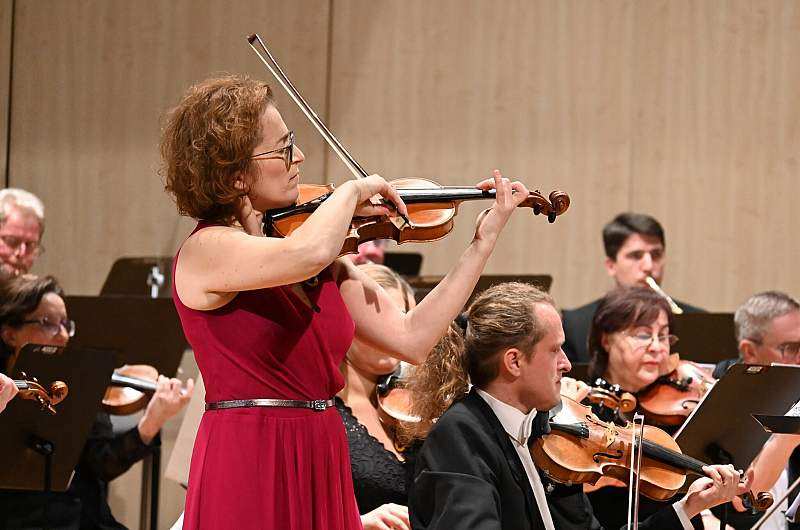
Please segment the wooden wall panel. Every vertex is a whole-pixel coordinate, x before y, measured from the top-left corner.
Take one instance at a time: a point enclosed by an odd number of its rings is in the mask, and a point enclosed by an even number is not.
[[[366,168],[389,177],[424,176],[446,184],[471,184],[497,167],[544,191],[560,188],[571,193],[573,209],[551,226],[520,211],[512,220],[486,269],[491,273],[549,273],[555,276],[554,292],[561,303],[571,306],[603,291],[609,283],[600,265],[603,256],[598,227],[629,203],[632,98],[630,79],[632,6],[629,2],[515,1],[498,4],[485,1],[408,2],[336,0],[333,15],[331,122]],[[444,273],[470,240],[476,213],[487,205],[464,207],[454,235],[436,244],[402,247],[424,253],[424,273]],[[329,173],[333,181],[346,176],[341,164],[330,162]]]
[[[778,288],[800,296],[800,278],[797,274],[800,248],[794,236],[799,225],[796,213],[800,189],[800,107],[797,96],[800,83],[800,5],[791,1],[756,2],[740,0],[704,2],[656,1],[637,3],[632,70],[636,92],[633,132],[636,147],[633,159],[632,208],[653,213],[664,222],[668,235],[669,268],[665,288],[676,296],[715,310],[732,310],[755,291]]]
[[[114,259],[124,255],[172,255],[193,224],[179,219],[157,173],[159,120],[190,84],[222,71],[247,73],[265,79],[270,77],[248,45],[244,36],[253,31],[261,32],[309,100],[323,112],[327,59],[328,3],[315,0],[299,2],[142,1],[133,3],[122,0],[73,2],[17,0],[12,138],[14,149],[11,159],[12,185],[27,188],[41,196],[47,207],[48,227],[44,242],[48,250],[37,266],[38,271],[56,274],[70,293],[97,293]],[[290,126],[297,129],[298,141],[311,159],[305,170],[312,175],[322,174],[321,141],[280,92],[279,103]]]

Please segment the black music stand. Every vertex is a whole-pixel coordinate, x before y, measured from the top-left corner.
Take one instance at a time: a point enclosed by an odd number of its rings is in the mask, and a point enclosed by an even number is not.
[[[546,292],[549,292],[553,279],[551,275],[481,275],[475,288],[469,298],[467,304],[479,293],[494,285],[507,282],[518,282],[531,284]],[[430,291],[434,289],[443,278],[440,274],[432,276],[421,276],[407,279],[415,291],[415,297],[419,303]]]
[[[419,275],[421,268],[423,257],[420,253],[414,252],[384,252],[384,265],[401,275],[415,277]]]
[[[36,377],[46,388],[52,381],[64,381],[68,387],[68,394],[64,400],[55,406],[57,413],[53,415],[40,409],[37,402],[18,398],[11,401],[0,417],[0,488],[9,490],[50,491],[65,491],[68,487],[73,471],[77,464],[114,368],[114,352],[71,346],[64,348],[49,346],[27,345],[21,351],[8,375],[19,380],[21,372]]]
[[[760,423],[753,418],[753,413],[774,416],[784,415],[798,400],[798,389],[800,385],[800,366],[778,365],[771,366],[734,364],[704,397],[674,437],[684,453],[708,463],[732,464],[739,469],[746,469],[760,451],[769,436]]]
[[[715,363],[724,360],[738,357],[738,346],[735,336],[733,313],[682,313],[674,316],[674,329],[670,331],[679,337],[675,350],[680,353],[682,359],[703,363]]]
[[[70,316],[76,323],[76,333],[70,344],[113,349],[117,354],[117,366],[124,364],[147,364],[155,367],[159,374],[175,377],[183,354],[188,346],[173,301],[168,298],[153,298],[133,295],[129,296],[67,296],[65,301]],[[157,529],[159,494],[160,464],[160,448],[149,455],[150,465],[143,466],[143,498],[149,498],[149,510],[150,528]],[[142,508],[142,521],[147,519],[144,502]]]
[[[147,256],[145,257],[125,257],[117,259],[112,266],[101,289],[101,295],[136,295],[153,298],[160,297],[170,298],[172,283],[172,256]]]
[[[154,366],[160,373],[171,377],[176,374],[183,353],[188,346],[172,299],[162,298],[153,299],[140,296],[67,296],[65,300],[70,318],[76,322],[76,332],[70,343],[77,346],[111,349],[117,353],[119,364],[148,364]]]

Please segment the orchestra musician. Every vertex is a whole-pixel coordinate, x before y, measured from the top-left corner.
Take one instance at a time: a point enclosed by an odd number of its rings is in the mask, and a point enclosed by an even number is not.
[[[336,406],[343,420],[348,441],[355,494],[364,530],[379,530],[385,526],[398,530],[409,530],[407,502],[408,484],[413,472],[413,461],[411,452],[399,445],[396,435],[398,420],[391,417],[387,418],[378,401],[377,388],[380,379],[396,372],[400,364],[398,360],[355,338],[340,366],[345,385],[335,398]],[[382,265],[366,264],[358,266],[360,270],[381,286],[397,307],[406,313],[416,305],[413,292],[409,284],[389,268]]]
[[[666,262],[666,248],[665,235],[662,225],[650,215],[629,212],[617,215],[612,221],[605,225],[602,231],[603,244],[606,256],[604,264],[607,273],[614,281],[616,286],[647,286],[647,278],[651,277],[658,284],[662,284]],[[583,306],[562,312],[563,324],[566,336],[564,351],[573,362],[589,362],[590,355],[587,349],[587,340],[593,317],[601,300],[597,299]],[[697,312],[703,310],[676,300],[677,305],[683,312]]]
[[[0,373],[0,414],[5,409],[7,405],[18,393],[18,389],[13,380],[8,377],[4,374]]]
[[[442,383],[454,377],[462,380],[449,386],[459,391],[454,403],[433,425],[417,456],[416,476],[408,499],[413,529],[450,529],[457,528],[510,530],[568,528],[554,521],[539,474],[528,447],[536,410],[548,411],[560,402],[560,378],[572,367],[562,349],[564,337],[560,316],[550,296],[527,284],[508,283],[491,287],[479,295],[468,310],[466,329],[451,364],[456,369],[449,373],[431,374]],[[697,479],[683,498],[640,523],[640,528],[692,528],[689,519],[709,507],[729,500],[747,489],[731,466],[706,466],[707,478]],[[583,502],[589,515],[583,528],[599,528],[591,516],[591,509]],[[468,383],[474,385],[467,393]]]
[[[740,358],[719,363],[714,373],[715,378],[721,378],[729,366],[737,362],[766,365],[776,363],[800,365],[800,303],[788,294],[777,291],[767,291],[750,296],[734,313],[735,329]],[[776,500],[800,475],[800,435],[773,434],[767,442],[752,465],[754,471],[753,488],[760,492],[772,489]],[[769,521],[763,528],[800,529],[800,524],[781,521],[778,513],[777,522]],[[751,517],[735,528],[746,528],[755,521]],[[789,496],[788,504],[797,496],[796,491]]]
[[[25,190],[17,188],[5,188],[0,191],[0,275],[7,276],[14,276],[27,273],[43,250],[41,239],[43,235],[45,219],[44,206],[41,200],[34,194]]]
[[[127,432],[114,435],[108,413],[98,412],[67,492],[36,493],[4,491],[0,492],[0,528],[54,528],[75,529],[80,528],[125,529],[112,515],[107,501],[108,483],[126,471],[160,444],[158,434],[162,426],[185,406],[191,396],[192,380],[183,388],[180,381],[159,376],[156,390],[138,424]],[[21,275],[4,279],[0,286],[0,366],[5,366],[10,356],[18,355],[21,347],[28,343],[59,346],[66,346],[76,329],[74,321],[68,319],[63,291],[55,279],[50,276]]]
[[[304,529],[352,529],[362,527],[354,496],[345,432],[338,412],[329,408],[344,381],[338,367],[354,336],[396,358],[417,364],[422,361],[467,300],[511,213],[529,194],[523,184],[503,178],[499,173],[477,185],[484,190],[497,189],[496,201],[479,222],[474,238],[445,279],[416,307],[404,315],[384,290],[347,259],[337,259],[354,215],[390,215],[389,207],[368,201],[378,194],[395,205],[398,215],[406,216],[407,210],[395,189],[378,175],[343,183],[287,238],[263,237],[261,222],[265,210],[293,205],[299,194],[300,166],[305,159],[275,105],[270,88],[264,83],[238,75],[206,80],[189,89],[167,120],[161,143],[166,188],[175,199],[179,211],[199,221],[176,255],[173,296],[188,341],[192,344],[206,387],[207,410],[199,426],[190,472],[184,528],[215,527]]]

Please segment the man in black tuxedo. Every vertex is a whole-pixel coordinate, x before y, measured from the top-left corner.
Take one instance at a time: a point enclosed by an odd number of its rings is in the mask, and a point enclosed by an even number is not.
[[[604,264],[607,272],[619,286],[647,285],[646,278],[651,276],[659,285],[662,281],[665,263],[665,241],[664,230],[658,221],[649,215],[633,213],[622,213],[617,216],[603,228],[602,234],[606,258]],[[587,346],[589,330],[600,299],[598,299],[583,306],[570,310],[564,310],[562,315],[565,334],[564,350],[572,362],[590,362]],[[676,300],[677,305],[685,312],[699,312],[703,310]]]
[[[589,511],[575,519],[557,508],[551,513],[543,484],[528,447],[535,434],[537,410],[548,411],[560,403],[561,376],[572,368],[562,349],[564,337],[560,316],[551,298],[532,286],[510,283],[495,286],[482,293],[469,308],[463,343],[449,366],[462,366],[474,386],[464,398],[454,403],[435,423],[418,454],[415,478],[409,497],[409,509],[413,529],[426,530],[554,530],[599,528],[591,513],[591,507],[581,491],[565,496],[575,509]],[[706,468],[710,478],[697,479],[683,499],[663,509],[640,524],[640,528],[657,530],[692,529],[690,518],[707,508],[726,501],[746,491],[747,485],[739,483],[739,474],[730,466],[711,466]],[[449,385],[447,371],[438,379]]]

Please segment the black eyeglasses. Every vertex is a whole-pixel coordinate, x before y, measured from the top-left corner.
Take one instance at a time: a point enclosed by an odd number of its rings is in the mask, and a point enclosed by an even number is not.
[[[22,245],[26,245],[24,247],[23,255],[40,255],[44,253],[44,247],[37,241],[33,241],[22,239],[18,237],[10,235],[0,235],[0,240],[14,252],[17,252]]]
[[[76,330],[76,323],[72,320],[65,319],[58,322],[51,322],[47,317],[43,317],[39,319],[24,320],[20,324],[35,324],[39,326],[48,334],[52,337],[55,337],[60,331],[62,327],[66,330],[69,337],[73,337]]]
[[[293,130],[288,132],[288,144],[282,147],[264,152],[256,154],[250,157],[252,159],[269,159],[280,158],[277,156],[268,157],[264,155],[270,155],[276,153],[280,153],[285,163],[287,171],[290,171],[293,160],[294,134]]]

